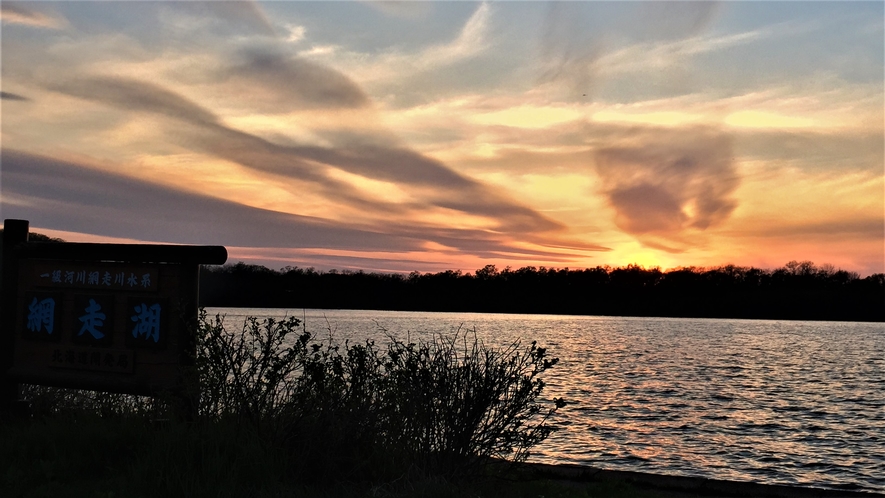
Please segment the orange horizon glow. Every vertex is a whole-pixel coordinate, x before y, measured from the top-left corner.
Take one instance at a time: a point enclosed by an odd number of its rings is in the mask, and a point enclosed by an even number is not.
[[[885,106],[882,5],[854,3],[842,10],[818,2],[776,9],[766,4],[686,4],[672,11],[647,3],[428,3],[424,13],[407,15],[360,2],[310,6],[296,2],[256,2],[247,9],[217,9],[210,3],[197,16],[188,4],[29,4],[3,10],[2,217],[30,219],[35,231],[73,241],[131,241],[220,244],[229,247],[232,262],[380,271],[473,271],[484,266],[570,268],[637,265],[649,268],[744,266],[772,269],[794,260],[826,264],[864,275],[885,272]]]
[[[226,264],[246,263],[257,264],[275,270],[289,266],[305,268],[312,267],[319,271],[346,270],[388,273],[433,273],[450,270],[471,273],[490,264],[494,265],[500,270],[507,268],[516,269],[527,267],[576,270],[600,267],[621,268],[636,266],[646,269],[658,269],[664,272],[685,268],[708,269],[730,266],[747,267],[769,270],[781,268],[791,261],[810,261],[818,267],[832,265],[835,269],[857,272],[854,268],[871,263],[853,260],[837,252],[829,253],[818,253],[818,258],[786,253],[782,256],[762,251],[750,252],[745,259],[721,261],[697,259],[694,264],[684,264],[677,256],[670,259],[661,258],[658,253],[637,245],[634,251],[612,257],[605,253],[591,257],[553,264],[544,259],[504,259],[489,260],[466,257],[461,259],[453,258],[453,252],[443,247],[429,248],[423,251],[406,253],[246,247],[226,246],[229,256]],[[171,243],[167,241],[142,240],[94,235],[32,226],[29,231],[70,242],[137,244],[142,243]],[[335,263],[348,258],[379,262],[357,264]],[[862,277],[881,272],[858,273]]]

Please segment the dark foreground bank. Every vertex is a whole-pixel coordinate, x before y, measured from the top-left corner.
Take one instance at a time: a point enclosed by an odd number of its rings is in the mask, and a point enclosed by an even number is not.
[[[276,271],[264,267],[240,263],[221,267],[204,267],[201,276],[201,305],[212,307],[258,307],[411,311],[431,311],[671,317],[861,321],[885,321],[885,274],[875,274],[861,279],[857,274],[807,262],[790,262],[782,268],[771,270],[731,266],[707,269],[686,268],[664,272],[635,266],[620,268],[599,267],[579,270],[526,267],[515,270],[489,265],[472,273],[456,271],[407,275],[338,271],[318,272],[313,269],[289,267]]]
[[[293,478],[286,459],[273,458],[258,440],[242,438],[236,429],[153,421],[141,424],[131,420],[88,418],[61,420],[29,418],[0,421],[0,497],[18,498],[179,497],[331,498],[335,497],[510,498],[683,498],[693,497],[836,498],[881,498],[885,495],[875,493],[768,485],[596,469],[592,467],[527,463],[495,469],[490,467],[484,474],[458,478],[412,471],[387,480],[371,482],[329,478],[319,482],[302,482]]]
[[[88,417],[64,420],[26,417],[0,422],[0,496],[12,498],[45,498],[62,496],[68,498],[126,497],[130,498],[175,497],[256,497],[415,497],[440,498],[459,497],[518,498],[557,497],[561,498],[622,497],[655,498],[673,496],[669,493],[617,479],[595,480],[573,476],[539,475],[534,466],[488,468],[482,473],[468,477],[428,473],[414,468],[382,480],[362,480],[331,476],[319,481],[293,477],[292,460],[230,426],[179,423],[129,419]]]
[[[562,483],[570,482],[577,488],[588,484],[601,485],[628,486],[639,491],[652,492],[675,498],[692,496],[703,497],[818,498],[876,498],[885,497],[883,494],[867,491],[843,490],[730,481],[695,477],[675,476],[601,469],[589,466],[559,464],[555,465],[532,463],[527,463],[523,466],[526,477],[549,480]]]

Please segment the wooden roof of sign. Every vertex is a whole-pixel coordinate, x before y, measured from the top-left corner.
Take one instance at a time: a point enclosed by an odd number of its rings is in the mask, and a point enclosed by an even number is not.
[[[227,259],[227,249],[223,246],[180,245],[140,244],[134,245],[124,244],[36,242],[27,242],[18,245],[13,249],[17,258],[30,259],[62,259],[74,261],[122,261],[146,263],[223,264]]]

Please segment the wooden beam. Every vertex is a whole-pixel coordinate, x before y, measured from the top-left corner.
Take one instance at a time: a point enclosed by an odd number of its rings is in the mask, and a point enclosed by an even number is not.
[[[224,264],[227,259],[227,249],[223,246],[171,245],[149,244],[140,244],[134,245],[124,244],[84,243],[31,242],[18,246],[15,250],[15,257],[26,259],[62,259],[70,261],[123,261],[137,263],[176,263],[199,264]]]

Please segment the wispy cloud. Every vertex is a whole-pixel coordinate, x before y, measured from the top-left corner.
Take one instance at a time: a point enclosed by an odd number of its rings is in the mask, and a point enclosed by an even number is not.
[[[600,56],[594,63],[594,69],[606,76],[632,72],[646,72],[664,70],[683,64],[692,56],[719,51],[756,41],[766,35],[760,29],[748,32],[718,36],[694,36],[670,42],[662,43],[658,41],[637,43]]]
[[[317,50],[316,47],[300,52],[303,57],[318,57],[341,70],[353,75],[363,84],[389,83],[406,80],[417,74],[443,70],[450,66],[476,57],[490,49],[489,31],[493,10],[488,1],[480,4],[461,27],[456,36],[446,43],[424,46],[417,49],[410,47],[393,47],[378,53],[366,53],[338,47]]]
[[[647,71],[649,61],[670,66],[681,56],[687,55],[698,42],[697,34],[707,26],[718,6],[713,2],[655,2],[630,4],[621,16],[602,24],[594,19],[610,7],[604,4],[555,2],[549,5],[539,52],[542,62],[537,82],[543,85],[557,85],[565,87],[572,97],[592,94],[598,77],[604,72],[622,71],[628,66],[644,67]],[[631,40],[629,46],[612,51],[610,47],[615,38]]]
[[[0,20],[3,23],[18,24],[40,28],[56,29],[60,29],[66,26],[66,21],[60,16],[54,13],[49,13],[43,12],[39,9],[33,8],[33,4],[29,5],[19,2],[14,2],[4,1],[0,6]]]
[[[432,2],[420,1],[380,0],[361,0],[366,4],[390,16],[405,19],[413,19],[425,16],[431,9]]]
[[[420,69],[434,68],[439,66],[448,64],[471,57],[483,51],[488,47],[487,32],[491,14],[491,8],[488,2],[483,2],[475,11],[462,28],[457,38],[448,44],[434,46],[424,49],[414,61]]]
[[[304,26],[293,24],[286,24],[285,27],[289,35],[286,37],[286,41],[292,43],[297,43],[301,41],[305,38],[306,33],[306,29]]]
[[[843,240],[862,240],[881,241],[885,240],[885,217],[850,220],[842,220],[814,222],[799,224],[788,224],[769,226],[754,232],[755,236],[785,239],[800,239],[804,237],[813,237],[817,238],[824,237]]]
[[[157,7],[162,12],[173,11],[180,22],[205,22],[208,18],[223,23],[234,29],[267,36],[277,36],[277,32],[259,4],[253,0],[239,0],[235,1],[202,1],[168,2],[158,3]]]

